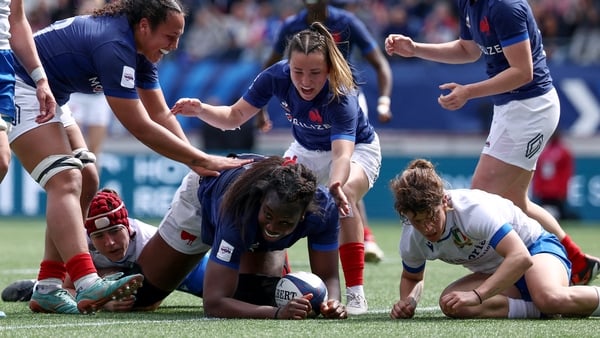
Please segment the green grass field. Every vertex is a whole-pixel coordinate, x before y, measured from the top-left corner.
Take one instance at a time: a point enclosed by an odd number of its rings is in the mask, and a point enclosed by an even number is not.
[[[0,310],[6,312],[7,318],[0,318],[0,336],[21,337],[192,337],[205,336],[226,337],[448,337],[600,337],[600,320],[595,318],[583,319],[536,320],[455,320],[444,317],[436,305],[439,294],[447,284],[466,273],[462,267],[452,266],[438,262],[428,263],[424,295],[413,320],[391,320],[388,315],[391,306],[398,298],[398,286],[401,267],[397,249],[401,228],[398,224],[386,223],[373,223],[372,227],[380,245],[385,252],[387,258],[378,265],[367,265],[365,273],[365,289],[370,308],[367,315],[341,320],[314,319],[302,321],[248,320],[225,320],[204,318],[201,299],[177,291],[166,299],[160,309],[151,313],[129,313],[121,314],[102,312],[92,315],[64,315],[34,314],[28,308],[26,303],[0,303]],[[0,285],[2,289],[12,281],[24,278],[35,278],[43,248],[44,226],[42,219],[20,219],[2,218],[0,222]],[[587,253],[600,256],[600,225],[569,223],[564,228]],[[309,270],[305,243],[298,243],[289,251],[293,270]],[[594,284],[600,285],[599,279]]]

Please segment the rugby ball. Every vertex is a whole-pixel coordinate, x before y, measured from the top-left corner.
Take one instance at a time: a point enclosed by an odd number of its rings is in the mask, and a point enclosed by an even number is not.
[[[291,299],[301,297],[312,292],[313,296],[310,302],[312,307],[312,316],[318,316],[320,312],[320,305],[328,299],[328,294],[326,286],[320,277],[312,273],[303,271],[296,271],[287,274],[280,279],[275,290],[275,299],[277,306],[281,307],[286,305]]]

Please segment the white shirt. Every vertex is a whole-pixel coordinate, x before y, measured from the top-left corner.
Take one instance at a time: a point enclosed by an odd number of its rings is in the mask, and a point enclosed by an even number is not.
[[[538,222],[530,218],[509,200],[480,190],[464,189],[446,191],[452,206],[452,211],[448,209],[444,232],[439,241],[435,243],[430,242],[423,236],[409,223],[405,222],[400,243],[400,254],[403,260],[404,268],[411,272],[419,272],[424,269],[426,260],[432,260],[439,259],[450,264],[461,265],[473,272],[493,273],[501,263],[503,259],[494,249],[510,230],[515,230],[527,247],[536,241],[545,231]]]

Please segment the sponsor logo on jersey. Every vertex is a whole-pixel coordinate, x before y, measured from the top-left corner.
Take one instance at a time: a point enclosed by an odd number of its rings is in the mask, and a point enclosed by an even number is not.
[[[123,66],[123,69],[121,81],[121,86],[127,88],[134,88],[135,86],[135,69],[131,67],[127,66]]]
[[[227,262],[231,261],[232,256],[234,249],[233,245],[224,240],[221,240],[216,257],[221,260]]]

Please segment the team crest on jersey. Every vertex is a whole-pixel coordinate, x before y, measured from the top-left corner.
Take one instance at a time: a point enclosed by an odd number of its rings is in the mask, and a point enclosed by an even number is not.
[[[331,32],[332,36],[336,44],[338,44],[342,42],[343,41],[342,34],[341,32]]]
[[[526,158],[531,158],[542,149],[543,145],[543,141],[544,139],[543,134],[539,133],[535,136],[528,142],[525,154]]]
[[[473,245],[472,241],[457,228],[451,230],[451,235],[456,246],[462,249],[466,246],[470,246]]]
[[[479,28],[480,32],[487,34],[485,35],[490,35],[490,27],[489,22],[487,16],[484,16],[480,22],[479,24]]]
[[[323,119],[318,109],[317,109],[314,108],[309,111],[309,115],[308,116],[310,121],[314,123],[321,124],[323,124]]]
[[[185,241],[188,246],[192,245],[192,244],[197,238],[197,236],[190,233],[184,230],[182,230],[180,234],[180,238]]]

